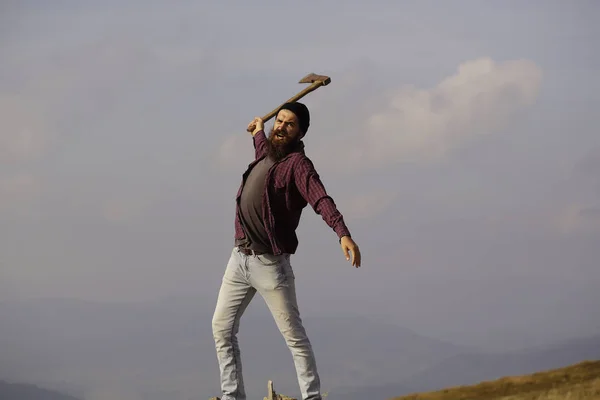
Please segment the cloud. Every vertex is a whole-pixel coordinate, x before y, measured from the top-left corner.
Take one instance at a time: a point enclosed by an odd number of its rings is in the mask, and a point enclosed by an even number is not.
[[[27,161],[38,157],[42,152],[44,148],[46,140],[45,128],[38,112],[26,105],[28,103],[20,96],[3,96],[0,92],[0,162],[5,163],[13,163]]]
[[[581,204],[573,203],[562,209],[555,219],[555,226],[559,233],[565,234],[584,233],[595,232],[600,231],[600,207],[596,206],[585,206]]]
[[[336,83],[335,90],[324,89],[318,96],[312,96],[304,101],[311,106],[315,124],[321,132],[339,133],[322,137],[312,136],[309,140],[318,142],[313,154],[319,163],[329,163],[330,154],[343,154],[346,162],[332,162],[331,168],[348,172],[357,168],[383,168],[400,162],[425,163],[436,162],[449,155],[451,151],[467,144],[473,137],[493,133],[510,126],[510,122],[534,104],[537,99],[542,79],[542,70],[530,60],[516,60],[498,63],[489,58],[480,58],[464,62],[459,65],[455,74],[447,77],[432,88],[420,88],[410,85],[390,89],[382,87],[369,78],[360,79],[355,76],[373,77],[374,73],[369,65],[357,65],[355,70],[332,72]],[[245,146],[241,138],[229,138],[223,143],[218,156],[221,166],[232,166],[238,162],[237,157]],[[343,104],[343,107],[333,107],[329,104]]]
[[[541,82],[543,72],[533,63],[526,60],[510,61],[500,64],[489,58],[480,58],[460,64],[456,73],[448,77],[431,89],[420,89],[409,85],[392,91],[384,108],[372,114],[367,118],[360,137],[346,141],[344,151],[354,163],[358,161],[365,162],[372,166],[381,167],[398,162],[432,162],[440,160],[456,147],[464,144],[471,138],[477,135],[488,134],[504,127],[521,112],[535,103]]]
[[[17,205],[22,204],[26,201],[34,197],[39,192],[39,183],[34,176],[28,173],[20,173],[8,176],[0,177],[0,209]]]

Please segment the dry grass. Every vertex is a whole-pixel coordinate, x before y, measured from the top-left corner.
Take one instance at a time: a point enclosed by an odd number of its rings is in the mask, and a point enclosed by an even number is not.
[[[600,399],[600,361],[587,361],[567,367],[540,372],[529,375],[507,377],[492,381],[487,381],[471,386],[462,386],[445,389],[440,391],[415,394],[395,398],[389,400],[593,400]]]

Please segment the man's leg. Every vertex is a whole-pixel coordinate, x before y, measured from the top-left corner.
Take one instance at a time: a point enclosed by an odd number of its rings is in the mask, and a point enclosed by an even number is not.
[[[249,285],[247,275],[245,261],[234,248],[223,277],[212,321],[212,328],[220,371],[222,400],[246,400],[239,346],[237,338],[240,318],[257,291]]]
[[[298,308],[295,289],[295,280],[288,256],[258,255],[249,259],[250,282],[258,291],[264,299],[272,315],[292,354],[303,400],[321,400],[320,387],[320,379],[317,371],[315,359],[311,344],[304,329]]]

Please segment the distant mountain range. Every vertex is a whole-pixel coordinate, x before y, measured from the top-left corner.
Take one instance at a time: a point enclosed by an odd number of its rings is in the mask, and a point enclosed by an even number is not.
[[[42,388],[29,384],[18,384],[5,382],[0,380],[0,399],[3,400],[83,400],[54,391]]]
[[[571,340],[555,345],[516,352],[493,354],[485,354],[471,353],[459,354],[449,357],[432,367],[408,377],[401,378],[395,383],[366,387],[359,390],[351,390],[338,393],[338,397],[349,400],[356,400],[368,398],[385,399],[416,392],[431,391],[454,386],[475,384],[484,381],[497,379],[506,376],[528,374],[543,370],[563,367],[587,360],[600,360],[600,335],[591,337]]]
[[[205,399],[218,394],[219,380],[211,328],[212,304],[199,302],[194,299],[174,299],[162,302],[127,304],[103,304],[72,300],[44,300],[0,304],[0,378],[13,382],[33,383],[51,389],[98,399],[124,399],[142,397],[146,400],[176,400]],[[359,400],[367,394],[376,400],[416,391],[430,390],[455,384],[472,383],[506,374],[516,374],[556,367],[586,359],[600,357],[600,337],[571,341],[554,346],[509,354],[488,354],[419,335],[407,329],[358,317],[332,317],[303,318],[316,353],[325,391],[330,393],[329,399]],[[274,380],[278,392],[299,397],[292,358],[272,318],[261,303],[252,304],[243,318],[239,334],[248,398],[263,398],[267,380]]]

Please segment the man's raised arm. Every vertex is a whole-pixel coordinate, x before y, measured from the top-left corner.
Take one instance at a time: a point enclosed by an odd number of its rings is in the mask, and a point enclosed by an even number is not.
[[[253,121],[249,123],[247,131],[251,132],[253,138],[253,142],[255,150],[255,159],[262,157],[267,151],[267,141],[266,136],[264,130],[264,123],[261,117],[255,117]]]

